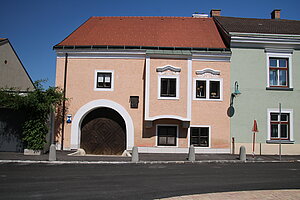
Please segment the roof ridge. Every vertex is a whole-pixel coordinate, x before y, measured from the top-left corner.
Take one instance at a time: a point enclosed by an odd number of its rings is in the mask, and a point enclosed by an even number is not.
[[[277,19],[261,18],[253,18],[239,17],[223,16],[216,16],[213,18],[228,18],[243,19],[258,20],[263,20],[278,21],[297,21],[299,22],[300,20],[284,19]]]
[[[202,18],[188,17],[171,16],[170,16],[93,16],[90,18],[178,18],[182,19],[180,18],[196,19],[208,19],[210,18],[211,20],[211,17]]]

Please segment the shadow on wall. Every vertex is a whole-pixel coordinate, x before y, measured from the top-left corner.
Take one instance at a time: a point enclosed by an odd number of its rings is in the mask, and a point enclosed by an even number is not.
[[[23,148],[22,133],[22,127],[25,121],[25,113],[21,111],[14,111],[10,109],[5,109],[1,108],[0,111],[0,151],[11,152],[23,152]]]
[[[157,125],[178,125],[179,131],[179,138],[187,138],[188,133],[188,129],[186,128],[182,128],[182,121],[175,119],[159,119],[152,122],[152,127],[150,128],[144,128],[143,135],[143,138],[148,138],[155,137],[156,135],[156,129]],[[145,121],[144,123],[144,127],[145,127]]]
[[[61,104],[56,107],[56,113],[54,121],[54,131],[53,129],[54,137],[54,143],[61,143],[61,141],[58,141],[61,139],[62,133],[62,127],[63,109],[63,105]],[[70,102],[71,100],[69,99],[64,103],[66,103],[65,108],[65,120],[67,115]],[[63,121],[66,122],[66,120]]]

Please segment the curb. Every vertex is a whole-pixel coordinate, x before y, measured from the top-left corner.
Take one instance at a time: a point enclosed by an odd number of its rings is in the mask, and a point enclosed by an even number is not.
[[[62,164],[192,164],[213,163],[246,163],[244,164],[251,163],[285,163],[300,162],[300,160],[282,161],[273,160],[271,161],[249,161],[229,160],[214,160],[194,161],[144,161],[135,162],[125,161],[45,161],[25,160],[0,160],[0,164],[9,163],[14,163],[35,164],[55,164],[59,165]]]

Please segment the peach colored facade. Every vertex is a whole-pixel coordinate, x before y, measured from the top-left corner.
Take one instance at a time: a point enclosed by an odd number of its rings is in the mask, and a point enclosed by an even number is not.
[[[230,103],[230,53],[212,53],[207,57],[207,52],[189,56],[175,55],[152,55],[145,52],[114,52],[110,54],[106,52],[87,52],[83,56],[82,52],[67,50],[57,50],[56,77],[56,85],[63,88],[65,61],[65,53],[69,53],[67,65],[66,97],[69,98],[67,114],[72,116],[72,122],[65,125],[63,149],[75,149],[80,148],[80,140],[81,122],[89,112],[99,107],[108,107],[118,112],[124,119],[126,126],[126,150],[131,150],[133,146],[138,146],[140,152],[167,153],[180,153],[187,152],[190,145],[190,127],[209,127],[209,147],[196,147],[196,152],[217,153],[230,153],[230,120],[226,113]],[[216,100],[196,98],[196,80],[219,80],[221,98]],[[177,127],[176,146],[171,146],[158,145],[157,130],[158,125],[171,125]],[[112,86],[110,90],[104,91],[96,89],[96,71],[112,72]],[[176,78],[176,97],[160,97],[161,78]],[[138,108],[130,108],[129,96],[139,96]],[[61,134],[57,132],[57,147],[60,148],[61,142]]]

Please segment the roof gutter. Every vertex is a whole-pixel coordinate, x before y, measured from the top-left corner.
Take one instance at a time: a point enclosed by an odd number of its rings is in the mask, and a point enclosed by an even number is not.
[[[200,51],[230,51],[230,48],[215,48],[195,47],[173,47],[153,46],[137,46],[117,45],[65,45],[59,46],[57,45],[52,48],[55,50],[66,50],[85,49],[104,49],[109,50],[113,49],[132,50],[181,50]]]

